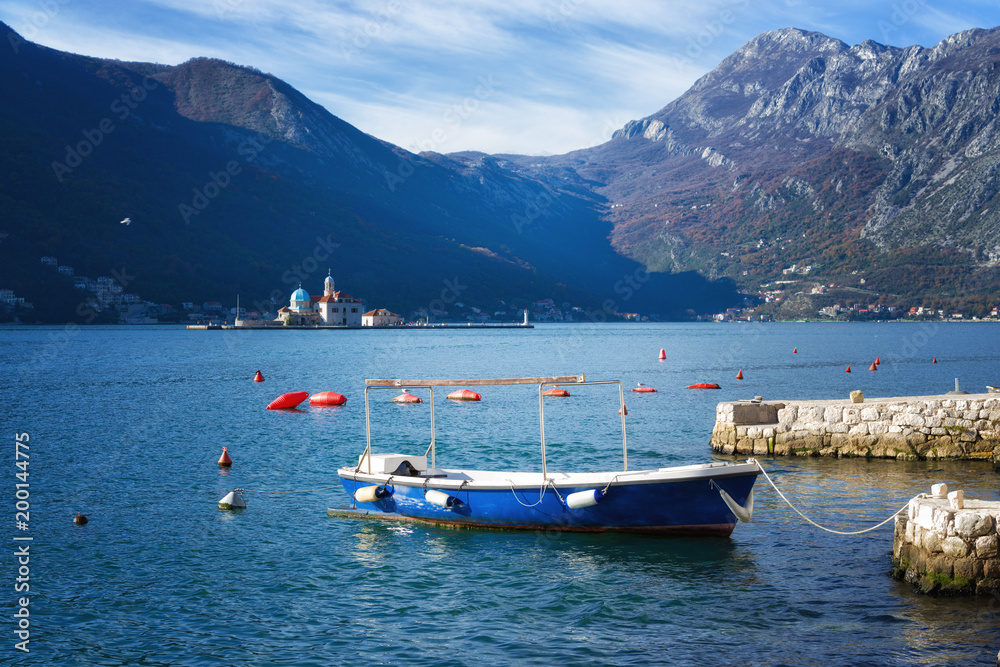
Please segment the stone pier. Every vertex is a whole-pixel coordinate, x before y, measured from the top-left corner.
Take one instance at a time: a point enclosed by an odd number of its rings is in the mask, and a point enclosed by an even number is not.
[[[779,455],[885,458],[904,460],[939,459],[991,459],[1000,467],[1000,394],[971,394],[867,399],[859,396],[863,401],[842,400],[759,402],[743,401],[718,404],[716,422],[712,435],[712,450],[724,454],[767,456]]]
[[[897,516],[895,525],[892,574],[894,578],[912,583],[922,593],[946,595],[990,595],[1000,593],[1000,502],[962,499],[962,491],[949,494],[923,495],[911,499],[905,516]]]

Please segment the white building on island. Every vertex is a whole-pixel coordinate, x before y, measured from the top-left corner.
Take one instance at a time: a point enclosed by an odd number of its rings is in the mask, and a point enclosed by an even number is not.
[[[289,306],[279,309],[276,320],[290,326],[334,326],[357,327],[362,325],[363,301],[336,290],[332,276],[328,275],[324,282],[324,296],[310,296],[301,286],[292,293]]]
[[[400,315],[391,312],[386,309],[374,309],[362,315],[362,326],[394,326],[402,323],[402,319]]]

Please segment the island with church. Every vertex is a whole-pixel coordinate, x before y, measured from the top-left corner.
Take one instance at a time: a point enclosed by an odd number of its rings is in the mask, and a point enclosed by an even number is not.
[[[188,325],[187,329],[261,329],[278,330],[301,329],[389,329],[412,328],[417,329],[440,328],[461,329],[533,328],[528,319],[528,311],[524,309],[524,318],[522,323],[467,323],[463,324],[447,323],[425,323],[409,324],[399,315],[383,308],[377,308],[364,312],[364,301],[337,290],[332,275],[332,271],[328,271],[322,296],[311,296],[301,285],[291,294],[288,305],[280,308],[275,319],[241,319],[238,314],[233,324],[200,324]],[[236,311],[240,312],[238,305]]]

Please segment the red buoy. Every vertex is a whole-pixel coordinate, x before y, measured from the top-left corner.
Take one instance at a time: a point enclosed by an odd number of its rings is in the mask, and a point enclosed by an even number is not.
[[[742,380],[743,378],[742,369],[740,369],[736,377],[737,380]]]
[[[291,392],[282,395],[266,406],[266,409],[272,410],[279,409],[290,409],[295,408],[309,396],[309,392]]]
[[[846,368],[846,373],[850,373],[851,371],[850,365],[849,364]]]
[[[932,363],[934,364],[938,363],[936,359],[936,358],[937,357],[933,358]]]
[[[876,371],[877,369],[875,362],[872,362],[872,363],[869,369],[871,371]]]
[[[88,523],[88,520],[86,516],[82,515],[79,511],[78,514],[74,517],[73,522],[78,525],[84,525]]]
[[[796,354],[797,352],[797,347],[793,348],[793,354]]]
[[[880,360],[878,356],[874,362],[876,366],[880,365]]]
[[[623,403],[622,406],[620,410],[618,411],[620,415],[627,416],[628,413],[627,408]]]
[[[263,382],[264,378],[260,370],[257,370],[256,374],[254,377],[254,382]]]
[[[314,394],[309,397],[309,401],[310,405],[325,406],[337,406],[345,404],[347,400],[345,396],[336,392],[327,391]]]
[[[569,397],[570,393],[566,390],[558,387],[553,387],[543,392],[542,396],[555,397]]]
[[[656,393],[657,391],[655,388],[647,387],[642,383],[638,383],[637,387],[631,389],[631,392],[640,393]]]
[[[460,389],[462,390],[457,390],[447,395],[447,399],[459,401],[480,401],[482,396],[478,393],[468,389]]]
[[[665,348],[661,348],[660,352],[659,353],[659,357],[658,357],[661,361],[666,359],[666,355]]]
[[[392,402],[404,404],[413,404],[422,403],[422,399],[419,397],[410,393],[408,389],[404,389],[403,393],[393,398]]]
[[[228,468],[232,465],[232,461],[230,457],[227,452],[227,447],[223,447],[223,451],[218,463],[219,466]]]
[[[720,386],[718,384],[710,383],[698,383],[689,386],[686,388],[693,389],[720,389]]]

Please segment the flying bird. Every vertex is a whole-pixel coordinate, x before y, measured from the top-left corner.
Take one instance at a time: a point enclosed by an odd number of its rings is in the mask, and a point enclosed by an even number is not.
[[[129,225],[130,225],[131,221],[130,217],[127,217],[121,221],[120,224]]]

